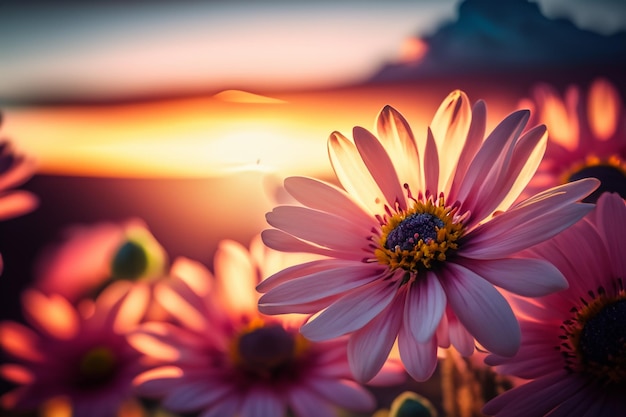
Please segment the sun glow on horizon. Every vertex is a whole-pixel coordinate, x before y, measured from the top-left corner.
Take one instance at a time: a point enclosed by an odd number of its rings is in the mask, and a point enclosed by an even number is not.
[[[325,149],[317,146],[325,140],[304,120],[286,115],[282,104],[284,100],[231,90],[210,98],[182,100],[173,102],[84,108],[70,107],[62,108],[16,109],[7,111],[7,130],[20,139],[20,150],[37,158],[40,172],[50,174],[125,177],[192,177],[213,176],[242,171],[316,173],[325,163]]]
[[[416,135],[423,134],[441,100],[449,91],[436,86],[402,85],[381,87],[371,86],[314,92],[287,93],[269,97],[238,90],[227,90],[212,96],[125,104],[78,106],[20,107],[5,109],[3,131],[8,136],[15,139],[18,150],[38,160],[40,174],[128,178],[192,178],[213,177],[252,172],[282,176],[297,175],[332,177],[332,169],[328,160],[326,142],[332,131],[338,131],[350,138],[353,126],[361,126],[375,133],[374,122],[377,114],[386,105],[391,105],[406,117]],[[489,107],[488,119],[495,120],[507,112],[507,98],[501,96],[488,101],[497,105]]]

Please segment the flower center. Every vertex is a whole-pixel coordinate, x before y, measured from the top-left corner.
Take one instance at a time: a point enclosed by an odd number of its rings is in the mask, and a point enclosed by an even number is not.
[[[622,198],[626,198],[626,164],[617,157],[613,156],[605,160],[601,160],[595,157],[589,157],[585,162],[571,170],[565,177],[565,182],[571,182],[585,178],[598,178],[601,182],[600,187],[582,201],[594,204],[603,192],[614,192],[619,194]]]
[[[112,274],[114,278],[123,279],[136,279],[140,277],[146,272],[148,265],[148,255],[144,247],[140,244],[129,240],[120,246],[113,259],[112,264]]]
[[[432,214],[428,213],[414,213],[403,220],[393,229],[388,233],[386,241],[384,245],[386,249],[394,250],[399,247],[402,250],[410,250],[414,248],[420,240],[426,244],[433,242],[437,237],[437,231],[444,226],[444,222],[439,218]]]
[[[381,219],[381,234],[378,240],[378,245],[374,252],[379,263],[389,265],[391,269],[401,268],[411,272],[417,272],[424,269],[431,269],[438,263],[445,261],[458,247],[457,241],[463,233],[463,226],[456,214],[456,208],[446,207],[444,198],[440,197],[436,203],[429,199],[423,202],[415,200],[413,206],[405,211],[399,211]]]
[[[579,342],[579,348],[584,359],[589,363],[595,363],[605,366],[612,366],[617,358],[621,358],[626,361],[626,298],[605,306],[593,317],[588,320],[582,330]]]
[[[250,324],[234,341],[231,351],[231,356],[239,369],[248,375],[258,378],[272,380],[289,377],[295,370],[294,362],[306,347],[307,341],[298,334],[293,334],[284,329],[281,324],[265,324],[259,318]]]
[[[620,290],[616,296],[609,297],[602,288],[598,288],[598,294],[590,293],[592,297],[591,303],[583,300],[583,307],[579,309],[572,309],[575,314],[574,319],[566,321],[562,327],[565,331],[563,339],[568,341],[561,348],[567,363],[566,368],[570,370],[585,373],[594,377],[601,381],[612,382],[626,382],[626,293],[621,285],[621,281],[618,281]]]
[[[113,352],[107,347],[100,346],[91,349],[84,354],[80,359],[78,366],[77,386],[81,387],[88,387],[99,386],[111,380],[116,370],[117,360]]]

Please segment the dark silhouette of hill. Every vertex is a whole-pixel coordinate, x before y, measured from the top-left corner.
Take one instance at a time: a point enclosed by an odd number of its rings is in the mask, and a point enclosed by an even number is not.
[[[565,79],[573,81],[586,76],[604,75],[613,78],[623,78],[626,73],[626,31],[608,36],[577,28],[571,21],[564,19],[549,19],[542,14],[537,4],[522,0],[467,0],[459,5],[458,20],[443,25],[431,35],[422,38],[428,46],[428,51],[419,62],[387,63],[369,81],[376,82],[404,81],[455,76],[491,76],[516,74],[525,79],[539,77]]]

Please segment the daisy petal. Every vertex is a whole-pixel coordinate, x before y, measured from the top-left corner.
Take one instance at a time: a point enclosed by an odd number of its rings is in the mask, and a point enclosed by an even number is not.
[[[179,384],[183,372],[180,368],[172,366],[164,366],[151,369],[136,376],[133,381],[137,394],[143,396],[151,398],[159,398],[169,392]]]
[[[320,272],[326,270],[330,270],[351,265],[361,265],[363,262],[352,262],[343,260],[329,259],[323,259],[321,260],[316,260],[305,263],[292,266],[275,273],[258,284],[257,289],[260,292],[264,293],[292,279]]]
[[[538,126],[527,133],[517,140],[512,140],[507,143],[505,148],[488,173],[489,177],[475,190],[472,197],[477,201],[472,210],[472,214],[475,221],[479,221],[486,218],[496,211],[501,211],[509,209],[510,205],[515,201],[536,170],[545,152],[547,140],[546,126]]]
[[[380,371],[388,357],[392,347],[397,337],[402,321],[402,301],[399,296],[395,301],[389,304],[386,309],[377,316],[369,323],[352,334],[349,340],[348,347],[348,360],[353,374],[358,381],[366,382],[371,380]]]
[[[30,328],[16,322],[8,321],[2,321],[0,324],[0,346],[5,353],[21,360],[37,362],[43,361],[45,357],[38,347],[42,347],[40,336]]]
[[[478,259],[494,259],[506,257],[550,238],[574,224],[593,209],[593,205],[576,203],[596,188],[599,182],[595,179],[589,178],[550,189],[529,199],[510,210],[494,217],[487,222],[478,226],[465,237],[466,241],[460,244],[459,255],[466,257]]]
[[[328,140],[328,150],[331,163],[338,180],[346,191],[352,196],[359,199],[362,205],[367,208],[372,213],[377,213],[382,210],[384,202],[380,200],[381,195],[378,186],[369,173],[357,150],[355,145],[344,136],[337,132],[333,132]]]
[[[613,269],[613,273],[618,277],[626,277],[626,257],[623,252],[624,248],[623,240],[626,235],[626,222],[622,221],[626,218],[626,204],[619,194],[611,193],[605,193],[600,196],[597,203],[596,222],[600,225],[599,229],[606,243],[606,247],[611,259],[610,265]],[[616,219],[623,219],[617,222]]]
[[[519,348],[521,340],[520,327],[509,304],[499,292],[488,282],[468,269],[453,263],[448,263],[446,270],[447,277],[441,280],[449,302],[455,314],[464,326],[486,349],[504,356],[513,356]]]
[[[511,148],[511,143],[519,136],[527,122],[529,115],[529,111],[517,111],[506,117],[489,135],[485,140],[468,167],[461,184],[459,185],[457,199],[463,202],[463,206],[464,210],[472,212],[481,201],[478,197],[481,189],[495,189],[489,184],[498,179],[496,173],[501,169],[504,162],[503,158],[505,155],[503,149]],[[476,219],[473,221],[478,221],[483,219]]]
[[[539,259],[510,258],[490,260],[477,260],[459,258],[457,262],[493,284],[516,294],[528,297],[535,297],[542,296],[568,288],[568,282],[560,271],[550,262]]]
[[[607,410],[597,411],[593,409],[595,405],[606,405],[605,400],[605,396],[592,390],[580,390],[582,391],[566,399],[554,409],[550,411],[549,417],[564,417],[579,416],[583,417],[612,416],[617,416],[621,414],[623,410],[623,405],[621,402],[617,409],[612,412]]]
[[[287,252],[300,252],[316,254],[326,256],[331,256],[342,259],[355,259],[360,261],[363,256],[352,251],[347,252],[323,248],[297,238],[280,230],[274,229],[269,229],[262,231],[262,240],[268,247],[278,251]]]
[[[204,332],[209,326],[206,305],[183,281],[173,281],[171,285],[157,285],[154,292],[155,299],[165,310],[186,327],[200,333]]]
[[[406,208],[406,201],[404,197],[404,191],[397,176],[394,165],[384,148],[375,136],[365,129],[356,126],[353,130],[353,135],[356,147],[361,157],[385,198],[388,206],[393,207],[397,201],[402,209]]]
[[[230,386],[216,383],[210,383],[207,381],[195,381],[188,383],[178,383],[165,397],[162,402],[163,406],[168,409],[178,412],[191,412],[200,410],[209,406],[214,402],[227,395],[231,388]]]
[[[508,209],[520,195],[536,172],[545,153],[548,138],[548,134],[545,125],[540,125],[530,130],[523,135],[516,144],[511,162],[507,166],[506,172],[502,177],[503,181],[498,186],[503,192],[501,197],[497,199],[491,198],[493,200],[500,200],[499,204],[494,208],[489,206],[484,212],[503,211]],[[486,201],[490,199],[485,198]]]
[[[450,316],[448,320],[448,333],[449,343],[462,355],[468,357],[474,352],[475,342],[474,338],[463,325],[454,314],[452,311],[447,315]],[[446,347],[440,343],[439,346]]]
[[[381,142],[389,155],[394,162],[397,172],[401,184],[407,183],[412,184],[418,189],[422,189],[423,179],[421,176],[421,169],[418,151],[413,133],[406,119],[396,110],[390,106],[385,106],[378,115],[377,120],[377,132]]]
[[[472,116],[468,98],[465,93],[459,90],[455,90],[448,95],[441,104],[434,116],[432,121],[429,126],[429,132],[431,130],[438,149],[445,152],[446,157],[441,159],[439,170],[439,186],[438,190],[444,190],[456,168],[459,157],[464,147]]]
[[[334,408],[333,408],[319,396],[303,388],[297,386],[291,388],[288,392],[290,409],[291,408],[297,417],[336,417],[337,414]]]
[[[374,282],[368,285],[358,288],[336,301],[301,328],[301,333],[307,338],[314,341],[318,341],[330,339],[355,331],[363,327],[384,310],[395,297],[397,283]]]
[[[437,363],[437,343],[436,338],[431,338],[427,343],[419,343],[414,340],[411,334],[411,330],[405,324],[401,327],[398,338],[398,345],[401,359],[407,371],[411,377],[418,381],[425,381],[430,378],[436,369]]]
[[[368,381],[368,386],[379,387],[377,386],[383,387],[393,385],[400,385],[407,381],[406,374],[404,366],[399,358],[388,358],[388,359],[379,373],[372,379]]]
[[[367,245],[367,238],[369,231],[346,221],[342,218],[328,213],[298,206],[278,206],[265,216],[269,224],[292,235],[320,246],[339,250],[348,251],[354,248],[359,249]]]
[[[74,337],[79,331],[80,321],[78,313],[68,300],[61,296],[54,294],[47,296],[36,290],[25,290],[22,296],[22,303],[25,315],[28,321],[35,327],[44,333],[55,338],[68,340]]]
[[[614,86],[606,79],[600,78],[593,81],[589,89],[588,101],[587,106],[589,126],[595,137],[602,141],[609,140],[615,133],[619,125],[624,119],[619,117],[622,113],[623,107],[620,94]]]
[[[242,314],[255,312],[257,304],[257,294],[253,291],[249,291],[250,288],[254,288],[258,283],[258,275],[257,270],[250,257],[246,248],[237,242],[229,240],[222,240],[219,244],[214,257],[214,272],[216,283],[215,291],[219,291],[221,300],[234,311]]]
[[[349,380],[342,380],[316,379],[309,382],[310,387],[331,403],[350,410],[366,412],[371,411],[376,405],[375,399],[371,393],[364,389],[361,385]]]
[[[286,190],[297,200],[301,203],[310,208],[330,213],[343,218],[347,221],[363,224],[367,228],[371,227],[372,221],[372,216],[367,212],[343,190],[335,186],[316,179],[304,177],[290,177],[285,179],[284,184]]]
[[[425,183],[425,193],[428,194],[437,195],[439,190],[439,158],[436,144],[430,128],[428,130],[423,162]]]
[[[410,329],[413,336],[418,343],[425,343],[432,337],[440,322],[446,306],[446,297],[443,289],[436,275],[429,271],[426,276],[411,283],[407,295],[406,303],[404,311],[404,321]]]
[[[215,403],[208,409],[202,413],[197,417],[218,417],[233,416],[238,415],[237,411],[239,410],[241,401],[238,397],[233,396],[225,398],[220,401]]]
[[[582,387],[584,383],[582,378],[569,377],[565,370],[560,371],[532,381],[517,387],[500,395],[486,404],[483,408],[483,412],[490,415],[498,415],[510,417],[526,417],[531,415],[536,416],[545,415],[557,405],[561,402],[575,395]]]
[[[478,100],[474,105],[472,109],[472,118],[471,123],[464,146],[463,150],[460,154],[455,173],[451,179],[452,183],[443,190],[449,197],[450,201],[454,201],[458,200],[456,196],[460,185],[472,160],[480,148],[481,144],[483,143],[486,126],[486,106],[483,100]]]
[[[281,305],[294,305],[319,300],[330,296],[334,296],[369,283],[381,276],[380,271],[374,270],[367,265],[361,264],[340,267],[330,270],[325,270],[305,276],[293,279],[280,285],[263,295],[259,301],[259,306],[263,307],[272,305],[276,306]]]
[[[33,194],[26,191],[19,190],[17,191],[12,191],[8,193],[5,192],[0,198],[0,220],[6,220],[25,214],[34,210],[39,206],[39,199]]]
[[[257,388],[255,387],[248,392],[241,407],[241,417],[275,416],[281,416],[285,415],[286,409],[286,404],[272,391],[268,389]]]

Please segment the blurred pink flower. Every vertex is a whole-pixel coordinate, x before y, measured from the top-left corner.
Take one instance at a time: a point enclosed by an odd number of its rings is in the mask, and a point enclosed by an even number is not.
[[[522,344],[519,352],[513,359],[490,354],[485,361],[494,366],[501,372],[532,380],[497,397],[486,404],[483,410],[486,414],[511,417],[520,416],[611,416],[626,415],[626,290],[623,283],[626,273],[626,202],[615,193],[604,193],[599,198],[596,209],[583,220],[556,237],[531,249],[529,255],[551,261],[561,270],[569,282],[569,289],[544,297],[531,300],[514,298],[514,304],[519,312],[522,332]]]
[[[466,357],[474,351],[474,338],[488,350],[512,357],[520,346],[519,326],[508,303],[494,286],[527,296],[540,296],[567,287],[562,274],[547,261],[512,258],[515,253],[554,236],[583,217],[593,206],[575,203],[595,189],[599,181],[590,179],[555,188],[512,207],[537,167],[546,147],[546,127],[538,126],[521,135],[529,116],[528,110],[512,113],[484,139],[486,106],[480,100],[471,109],[466,94],[455,90],[440,105],[425,136],[416,141],[405,118],[387,105],[377,117],[378,138],[362,127],[353,128],[354,143],[336,131],[329,137],[329,154],[337,177],[346,191],[322,181],[299,177],[287,178],[285,187],[303,206],[279,206],[266,216],[273,229],[263,231],[265,244],[277,250],[314,253],[330,257],[285,269],[259,284],[261,313],[269,314],[322,312],[306,323],[300,331],[308,340],[319,341],[350,334],[348,359],[357,380],[367,381],[377,373],[397,338],[400,356],[409,374],[419,381],[430,378],[437,364],[437,347],[453,346]]]
[[[11,147],[9,141],[5,138],[0,138],[0,220],[6,220],[29,212],[35,209],[38,204],[38,200],[32,193],[20,190],[16,191],[11,189],[20,185],[30,179],[34,173],[36,165],[34,159],[21,155],[16,154]],[[2,115],[0,112],[0,128],[2,124]]]
[[[139,281],[149,281],[166,275],[168,258],[165,251],[152,234],[144,222],[138,219],[132,219],[122,223],[105,222],[88,225],[76,225],[66,229],[62,242],[53,244],[44,250],[35,264],[35,287],[46,294],[59,294],[74,303],[86,296],[92,296],[103,288],[109,281],[117,279]]]
[[[602,182],[601,186],[585,200],[595,202],[600,194],[605,191],[617,192],[626,199],[626,114],[620,94],[608,80],[598,77],[590,86],[586,96],[582,94],[578,86],[570,86],[562,97],[551,85],[539,84],[533,89],[532,98],[521,100],[520,107],[534,109],[532,122],[546,124],[549,132],[549,138],[544,158],[529,186],[528,193],[532,193],[577,179],[588,177],[598,177]]]
[[[30,212],[38,206],[39,201],[36,196],[29,192],[22,190],[14,190],[12,189],[22,184],[32,177],[35,171],[35,161],[31,158],[16,154],[11,147],[9,141],[5,138],[0,138],[0,220],[7,220]],[[3,261],[0,256],[0,273],[2,272],[3,266]],[[0,128],[2,124],[2,115],[0,112]]]
[[[129,292],[129,284],[120,282],[108,288],[94,301],[84,301],[78,310],[60,295],[45,295],[35,290],[26,290],[23,294],[23,307],[25,316],[31,327],[27,327],[15,322],[4,322],[0,324],[0,345],[7,354],[14,358],[14,362],[2,364],[0,374],[5,378],[15,383],[18,387],[0,397],[0,404],[4,409],[34,410],[57,398],[65,398],[70,402],[74,417],[112,417],[124,401],[132,398],[132,379],[145,368],[138,361],[140,355],[128,344],[125,334],[134,328],[147,305],[145,298],[138,298]]]
[[[297,331],[304,318],[296,315],[274,318],[260,315],[257,310],[258,295],[254,289],[264,271],[276,269],[283,255],[276,257],[257,239],[253,243],[250,253],[235,241],[222,241],[214,258],[215,278],[200,264],[186,261],[186,274],[204,276],[210,280],[196,279],[193,288],[181,280],[156,288],[156,297],[178,320],[178,325],[160,322],[145,323],[130,339],[134,346],[154,360],[161,360],[163,365],[145,372],[136,379],[139,394],[161,399],[164,408],[177,412],[200,412],[203,417],[237,415],[243,417],[268,416],[286,416],[288,408],[294,415],[301,417],[336,416],[335,406],[357,411],[371,411],[375,405],[374,396],[354,381],[347,364],[345,338],[320,343],[308,342]],[[379,377],[379,383],[397,384],[403,381],[401,366],[391,364]]]

